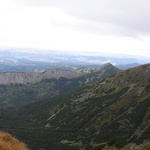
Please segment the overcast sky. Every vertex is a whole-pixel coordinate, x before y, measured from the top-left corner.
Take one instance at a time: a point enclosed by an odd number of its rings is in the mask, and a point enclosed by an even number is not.
[[[11,47],[34,48],[54,50],[66,50],[72,52],[76,51],[89,52],[93,52],[118,53],[133,54],[146,56],[150,56],[150,10],[149,8],[150,4],[150,0],[0,0],[0,48],[5,47]]]

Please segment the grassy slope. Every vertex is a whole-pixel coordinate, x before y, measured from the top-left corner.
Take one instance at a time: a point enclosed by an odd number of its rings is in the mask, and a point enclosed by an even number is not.
[[[12,137],[10,134],[5,133],[1,131],[0,132],[0,150],[28,150],[28,149],[25,144]]]
[[[71,147],[70,149],[74,149],[78,149],[78,147],[84,147],[92,143],[96,143],[105,142],[115,137],[123,137],[129,141],[141,142],[145,139],[149,138],[150,128],[150,82],[150,64],[123,71],[121,71],[107,78],[101,80],[94,83],[81,88],[71,93],[59,96],[53,99],[40,101],[28,106],[22,108],[14,111],[16,111],[18,123],[10,131],[19,137],[24,141],[29,144],[32,148],[37,150],[41,148],[50,149],[68,149],[70,148],[62,144],[63,142],[76,147]]]
[[[96,143],[103,142],[115,137],[122,136],[128,140],[131,141],[141,142],[145,139],[149,138],[149,134],[150,124],[149,120],[150,114],[150,103],[149,99],[150,95],[150,81],[149,83],[150,72],[149,65],[146,65],[124,71],[121,71],[114,75],[110,77],[86,86],[79,89],[71,93],[57,97],[50,101],[46,100],[42,102],[35,103],[31,105],[24,108],[24,112],[26,120],[20,123],[19,128],[24,127],[30,130],[22,131],[22,130],[17,132],[18,136],[21,136],[25,140],[32,138],[32,144],[30,141],[26,141],[32,145],[34,140],[35,144],[38,140],[38,144],[33,145],[36,149],[42,145],[48,145],[47,140],[49,140],[49,143],[56,145],[58,142],[66,140],[73,141],[73,145],[88,145],[92,140]],[[27,138],[22,132],[32,132],[32,137]],[[46,141],[42,141],[43,137]]]

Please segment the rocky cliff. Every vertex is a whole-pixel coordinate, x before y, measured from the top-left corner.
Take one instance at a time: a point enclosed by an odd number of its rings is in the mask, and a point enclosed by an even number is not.
[[[80,76],[86,75],[87,80],[92,81],[94,80],[90,77],[92,76],[90,75],[95,76],[96,79],[95,80],[111,74],[116,72],[120,70],[119,69],[108,63],[103,65],[98,68],[83,68],[75,70],[69,70],[57,69],[49,70],[42,72],[8,72],[0,73],[0,85],[5,84],[3,85],[16,84],[21,84],[34,83],[39,82],[46,79],[52,79],[50,78],[59,79],[60,77],[64,77],[69,79],[74,78],[76,78]]]
[[[27,73],[19,72],[12,72],[0,73],[0,84],[22,84],[31,83],[40,82],[41,80],[53,78],[57,79],[61,77],[70,78],[78,77],[79,75],[79,73],[73,71],[67,70],[47,70],[49,71],[41,72],[25,72]]]

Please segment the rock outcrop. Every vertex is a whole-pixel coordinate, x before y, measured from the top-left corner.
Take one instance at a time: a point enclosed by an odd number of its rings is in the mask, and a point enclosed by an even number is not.
[[[60,77],[71,78],[78,77],[79,75],[80,74],[74,71],[66,70],[47,70],[49,71],[41,72],[25,72],[27,73],[21,72],[10,72],[0,73],[0,84],[5,84],[3,85],[12,84],[22,84],[31,83],[40,82],[41,80],[53,78],[59,79]]]

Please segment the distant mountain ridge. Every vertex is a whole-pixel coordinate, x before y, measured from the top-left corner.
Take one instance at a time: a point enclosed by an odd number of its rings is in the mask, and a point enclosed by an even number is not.
[[[110,67],[115,67],[110,63],[106,63],[96,68],[90,68],[92,67],[88,68],[90,67],[85,67],[77,69],[77,73],[78,72],[86,74],[97,72],[100,71],[98,72],[104,71],[105,68]]]
[[[122,70],[124,70],[138,66],[142,65],[138,63],[132,63],[130,64],[124,64],[116,65],[116,67]]]
[[[103,71],[103,74],[105,74],[105,70],[103,70],[107,67],[111,68],[115,68],[112,70],[115,72],[119,70],[112,65],[108,63],[103,65],[98,68],[86,68],[85,67],[83,72],[83,69],[73,70],[53,69],[44,71],[45,72],[6,72],[0,73],[0,84],[8,85],[11,84],[21,84],[34,83],[39,82],[46,79],[52,79],[50,78],[59,79],[60,77],[69,78],[67,79],[76,78],[87,74],[94,73],[99,73]],[[88,71],[84,71],[86,70],[88,70]]]
[[[31,83],[40,82],[41,80],[53,78],[57,79],[61,77],[70,78],[79,77],[79,74],[73,71],[67,70],[47,70],[49,71],[39,72],[15,72],[7,73],[9,72],[1,73],[0,74],[0,84],[22,84]]]
[[[42,51],[34,49],[28,49],[24,50],[20,49],[11,49],[7,48],[9,49],[0,49],[0,72],[34,72],[46,70],[51,69],[61,69],[74,70],[74,68],[79,68],[82,66],[98,66],[107,63],[111,63],[117,67],[119,65],[120,70],[121,69],[126,69],[131,67],[129,66],[135,66],[135,63],[142,64],[148,63],[149,62],[149,58],[145,57],[132,56],[124,55],[109,55],[111,54],[103,55],[97,54],[91,55],[83,54],[63,53],[59,51]]]
[[[1,105],[4,104],[11,104],[15,105],[16,103],[23,104],[32,102],[47,98],[47,97],[51,98],[56,96],[67,92],[77,88],[81,87],[94,81],[97,81],[118,71],[120,70],[108,63],[103,65],[98,68],[92,68],[93,71],[89,72],[82,72],[82,69],[72,71],[70,70],[64,70],[58,69],[48,70],[43,72],[23,73],[15,73],[17,72],[9,73],[0,73],[0,101]],[[83,68],[87,70],[90,68]]]

